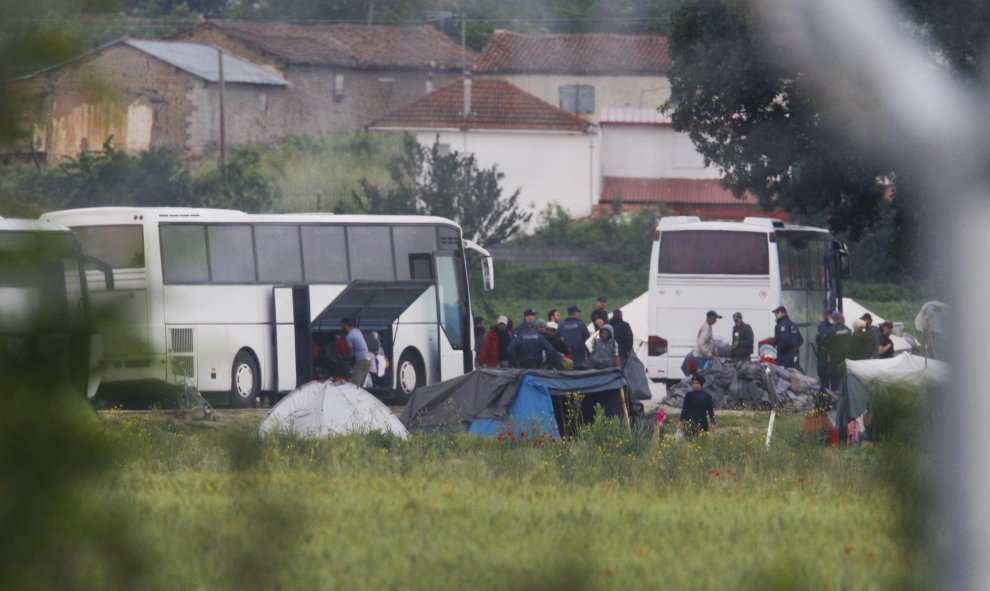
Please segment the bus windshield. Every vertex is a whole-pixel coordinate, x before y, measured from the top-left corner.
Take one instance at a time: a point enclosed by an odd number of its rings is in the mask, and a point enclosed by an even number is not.
[[[760,232],[716,231],[691,231],[665,231],[661,237],[657,272],[668,274],[733,275],[769,275],[768,234]]]

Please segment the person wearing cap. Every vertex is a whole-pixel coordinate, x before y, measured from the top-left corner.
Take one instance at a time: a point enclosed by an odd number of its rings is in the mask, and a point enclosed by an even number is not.
[[[864,313],[859,319],[865,322],[865,327],[864,331],[872,337],[874,341],[874,349],[879,348],[880,330],[878,326],[874,325],[872,315],[869,313]],[[872,356],[876,358],[876,355]]]
[[[558,331],[560,336],[568,347],[568,354],[573,363],[574,369],[584,369],[587,350],[585,345],[586,341],[590,338],[590,334],[585,324],[580,318],[580,308],[575,305],[570,305],[567,310],[568,316],[560,325]]]
[[[493,325],[486,333],[484,337],[480,358],[482,367],[491,368],[508,367],[508,358],[507,353],[508,347],[511,342],[511,336],[508,331],[508,318],[504,315],[498,317],[497,324]]]
[[[608,313],[605,306],[606,306],[607,301],[605,297],[600,296],[596,299],[595,308],[592,310],[590,318],[593,325],[598,329],[608,321]],[[598,322],[600,319],[601,323]]]
[[[699,329],[696,340],[696,347],[693,353],[695,357],[699,357],[708,360],[714,358],[716,352],[713,334],[713,325],[722,317],[713,310],[709,310],[706,314],[705,320]]]
[[[528,308],[524,313],[524,322],[519,328],[508,349],[508,355],[513,366],[528,369],[541,369],[545,361],[551,369],[558,367],[558,359],[556,351],[537,329],[536,324],[536,311]]]
[[[774,339],[774,344],[777,350],[777,366],[787,368],[793,368],[798,366],[799,348],[803,342],[803,338],[796,324],[788,318],[787,309],[783,306],[779,306],[772,311],[776,320]]]
[[[750,361],[754,350],[754,335],[752,327],[743,321],[742,314],[738,311],[733,313],[732,317],[734,322],[732,333],[731,358],[733,362],[743,362]]]
[[[685,395],[680,416],[676,428],[681,431],[688,437],[692,437],[702,432],[715,431],[715,418],[713,397],[702,389],[706,379],[702,375],[696,374],[691,377],[691,389]]]

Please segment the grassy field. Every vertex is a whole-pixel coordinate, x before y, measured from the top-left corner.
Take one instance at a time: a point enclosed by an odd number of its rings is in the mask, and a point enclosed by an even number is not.
[[[669,436],[655,444],[608,420],[585,429],[573,440],[508,442],[464,436],[415,436],[406,441],[375,434],[311,441],[290,437],[262,441],[254,435],[262,414],[227,414],[218,422],[180,421],[161,414],[133,416],[112,412],[98,421],[81,421],[106,461],[61,489],[62,518],[33,546],[31,536],[7,529],[25,547],[0,559],[0,578],[17,573],[7,588],[284,589],[902,589],[917,581],[921,570],[905,530],[904,496],[885,475],[884,447],[827,448],[799,437],[800,416],[780,416],[771,449],[764,448],[766,413],[725,413],[714,436],[679,443]]]

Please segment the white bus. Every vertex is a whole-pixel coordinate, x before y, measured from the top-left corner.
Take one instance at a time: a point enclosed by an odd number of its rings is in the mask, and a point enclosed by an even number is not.
[[[33,374],[25,377],[34,381],[66,386],[91,398],[96,392],[99,377],[96,367],[100,353],[100,340],[91,330],[90,309],[82,256],[78,241],[67,227],[35,220],[9,219],[0,218],[0,367],[0,374],[5,375],[12,371],[45,372],[43,376]],[[103,283],[112,287],[112,276],[104,275]]]
[[[786,224],[776,219],[751,217],[741,221],[702,221],[697,217],[662,217],[656,230],[651,256],[648,297],[647,376],[654,381],[674,381],[682,378],[681,363],[695,346],[697,334],[709,309],[724,317],[714,325],[714,337],[730,344],[734,311],[742,313],[744,321],[752,326],[757,349],[762,342],[772,342],[775,322],[771,310],[782,304],[787,308],[789,317],[800,327],[804,341],[800,354],[801,367],[812,372],[815,364],[812,346],[817,326],[828,308],[842,309],[842,278],[848,277],[849,262],[845,245],[834,238],[824,229]]]
[[[464,239],[457,223],[438,217],[311,214],[250,214],[232,210],[112,207],[57,211],[43,215],[41,219],[72,227],[88,257],[105,262],[114,272],[116,288],[108,292],[95,276],[89,279],[93,301],[110,306],[116,312],[102,328],[105,355],[101,363],[103,384],[131,388],[138,382],[193,385],[202,393],[229,393],[229,403],[240,408],[254,405],[260,393],[292,390],[314,377],[313,346],[331,344],[343,318],[352,318],[366,336],[377,331],[389,362],[389,373],[380,380],[381,388],[405,398],[415,387],[455,377],[473,369],[473,337],[465,255],[468,249],[481,254],[486,286],[492,283],[491,258],[485,250]]]

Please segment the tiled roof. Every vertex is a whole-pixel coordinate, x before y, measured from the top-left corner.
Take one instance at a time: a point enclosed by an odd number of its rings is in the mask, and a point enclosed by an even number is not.
[[[462,47],[438,30],[428,26],[404,27],[346,25],[300,25],[284,23],[253,23],[218,20],[200,24],[200,28],[214,28],[291,64],[332,65],[360,68],[415,68],[460,69],[462,65]],[[470,65],[477,57],[477,53],[468,48],[463,56]]]
[[[753,195],[746,193],[742,199],[736,199],[731,192],[722,188],[718,179],[644,178],[604,177],[600,206],[607,206],[613,199],[620,198],[626,211],[637,211],[643,206],[664,204],[668,215],[697,215],[706,219],[742,219],[748,216],[770,217],[787,220],[786,213],[777,211],[766,212]]]
[[[666,75],[669,67],[669,58],[666,38],[655,36],[631,36],[611,34],[571,34],[531,35],[499,30],[495,32],[484,48],[480,58],[474,65],[473,71],[480,74],[531,73],[558,73],[606,75],[639,74]]]
[[[528,130],[578,132],[583,133],[587,131],[589,123],[577,116],[545,102],[534,96],[503,80],[493,79],[473,79],[471,86],[471,116],[466,119],[463,115],[464,107],[464,83],[462,77],[453,82],[411,103],[372,123],[368,128],[438,128]]]
[[[121,42],[189,73],[211,82],[220,81],[218,53],[216,48],[202,44],[178,42],[126,39]],[[285,79],[270,73],[246,61],[224,52],[223,57],[224,81],[228,83],[240,83],[284,86],[288,84]]]

